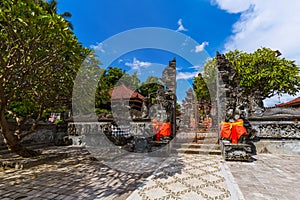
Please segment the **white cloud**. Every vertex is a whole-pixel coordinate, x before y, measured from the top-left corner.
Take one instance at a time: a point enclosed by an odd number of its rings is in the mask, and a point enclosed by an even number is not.
[[[152,63],[148,62],[140,61],[135,58],[134,57],[133,62],[126,62],[125,65],[130,67],[134,70],[137,70],[141,68],[147,68],[152,65],[150,64]]]
[[[280,96],[276,95],[270,98],[264,100],[264,106],[267,107],[272,107],[276,105],[274,104],[278,104],[285,103],[294,99],[298,96],[300,95],[300,93],[297,93],[299,94],[295,96],[291,96],[287,94],[284,94]]]
[[[197,52],[195,53],[202,52],[203,51],[205,47],[209,45],[209,43],[205,41],[206,42],[203,42],[199,45],[196,46],[194,51]]]
[[[203,67],[199,65],[197,65],[193,66],[189,67],[189,68],[199,71],[199,70],[203,70]]]
[[[230,13],[235,13],[240,12],[241,14],[240,20],[233,25],[233,35],[229,37],[227,42],[225,45],[225,51],[237,49],[249,52],[252,52],[261,47],[268,47],[272,49],[278,49],[282,54],[282,56],[288,59],[296,60],[296,63],[300,64],[300,50],[299,46],[300,40],[300,11],[300,1],[290,0],[283,1],[279,0],[236,0],[213,0],[220,8],[225,10]]]
[[[246,10],[250,7],[252,0],[211,0],[211,3],[214,5],[218,5],[219,8],[223,10],[225,10],[230,13],[238,13],[242,12]]]
[[[176,71],[180,71],[184,68],[182,67],[181,67],[177,66],[176,69]]]
[[[180,18],[177,23],[178,23],[179,26],[176,31],[189,31],[183,26],[182,19]]]
[[[179,72],[178,74],[177,72],[176,79],[177,80],[183,79],[186,80],[191,79],[198,75],[198,72]]]
[[[103,43],[97,43],[97,45],[91,45],[90,47],[96,51],[100,51],[100,52],[104,53],[105,51],[103,47],[104,46]]]

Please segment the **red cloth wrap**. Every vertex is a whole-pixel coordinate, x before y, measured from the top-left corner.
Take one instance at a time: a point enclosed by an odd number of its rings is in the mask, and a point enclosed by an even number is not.
[[[239,119],[235,121],[237,122],[222,122],[221,125],[221,130],[220,137],[223,138],[230,139],[233,144],[237,144],[240,137],[243,135],[247,134],[247,132],[244,126],[243,120],[241,119]]]
[[[155,139],[156,141],[160,141],[160,138],[163,137],[170,136],[171,134],[171,123],[169,122],[158,122],[153,120],[153,128],[155,135],[156,133],[156,137]]]

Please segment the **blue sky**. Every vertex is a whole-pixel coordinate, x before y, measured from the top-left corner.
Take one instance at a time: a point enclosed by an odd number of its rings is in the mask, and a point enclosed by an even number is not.
[[[143,27],[160,27],[177,30],[178,26],[178,20],[181,19],[184,26],[188,31],[182,31],[200,43],[204,41],[209,41],[209,45],[206,50],[214,54],[216,50],[221,50],[226,39],[231,33],[232,25],[239,19],[239,14],[229,14],[215,6],[212,6],[209,0],[192,0],[188,1],[178,0],[120,0],[116,1],[108,0],[87,0],[81,3],[76,3],[70,0],[59,0],[59,12],[68,11],[73,15],[71,19],[75,28],[75,33],[82,43],[87,46],[94,45],[114,35],[127,30]]]
[[[100,54],[105,52],[103,48],[107,40],[125,31],[146,27],[156,27],[163,28],[174,31],[174,35],[181,33],[191,38],[198,43],[193,52],[205,52],[207,57],[214,57],[216,52],[225,52],[229,50],[238,49],[250,52],[264,46],[280,50],[286,58],[295,60],[298,64],[300,60],[300,48],[298,48],[300,31],[298,11],[300,10],[300,2],[292,0],[283,1],[277,0],[266,0],[262,1],[258,0],[88,0],[82,1],[58,0],[58,12],[69,11],[72,15],[71,21],[74,26],[74,31],[79,40],[85,46],[97,49]],[[179,80],[187,82],[179,85],[188,85],[201,67],[189,62],[186,58],[165,50],[144,48],[127,52],[121,55],[111,63],[109,65],[121,67],[129,71],[133,71],[138,70],[142,72],[151,68],[156,68],[156,74],[167,65],[169,60],[176,56],[177,60],[177,76]],[[279,100],[274,98],[266,102],[267,105],[271,105],[280,101],[286,101],[293,98],[285,95]],[[143,39],[143,36],[137,35]]]

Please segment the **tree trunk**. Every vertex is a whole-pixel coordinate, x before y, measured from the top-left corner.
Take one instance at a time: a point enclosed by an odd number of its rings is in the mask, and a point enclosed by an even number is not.
[[[20,142],[16,136],[11,132],[10,132],[6,118],[5,119],[4,109],[1,109],[0,112],[0,124],[2,131],[1,133],[4,139],[4,141],[7,146],[9,150],[23,157],[33,157],[41,154],[42,153],[23,147],[20,143]]]

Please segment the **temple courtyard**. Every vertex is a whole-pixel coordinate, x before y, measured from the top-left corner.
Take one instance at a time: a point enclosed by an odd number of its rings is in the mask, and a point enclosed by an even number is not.
[[[20,164],[19,169],[10,168],[0,169],[0,200],[25,199],[61,199],[65,200],[72,199],[114,199],[119,200],[128,199],[132,200],[145,199],[237,199],[255,200],[268,199],[280,200],[297,199],[300,194],[298,189],[300,177],[299,169],[300,163],[300,155],[262,154],[254,155],[254,162],[234,162],[224,161],[221,155],[189,154],[171,154],[166,157],[146,157],[141,153],[139,157],[140,161],[133,164],[136,168],[135,173],[132,167],[128,170],[126,165],[114,166],[97,160],[83,147],[63,146],[65,147],[49,147],[43,150],[45,155],[57,155],[45,159],[27,160],[16,157]],[[131,154],[121,159],[129,164],[133,162]],[[1,155],[2,166],[7,158]],[[149,167],[149,163],[154,165]]]

